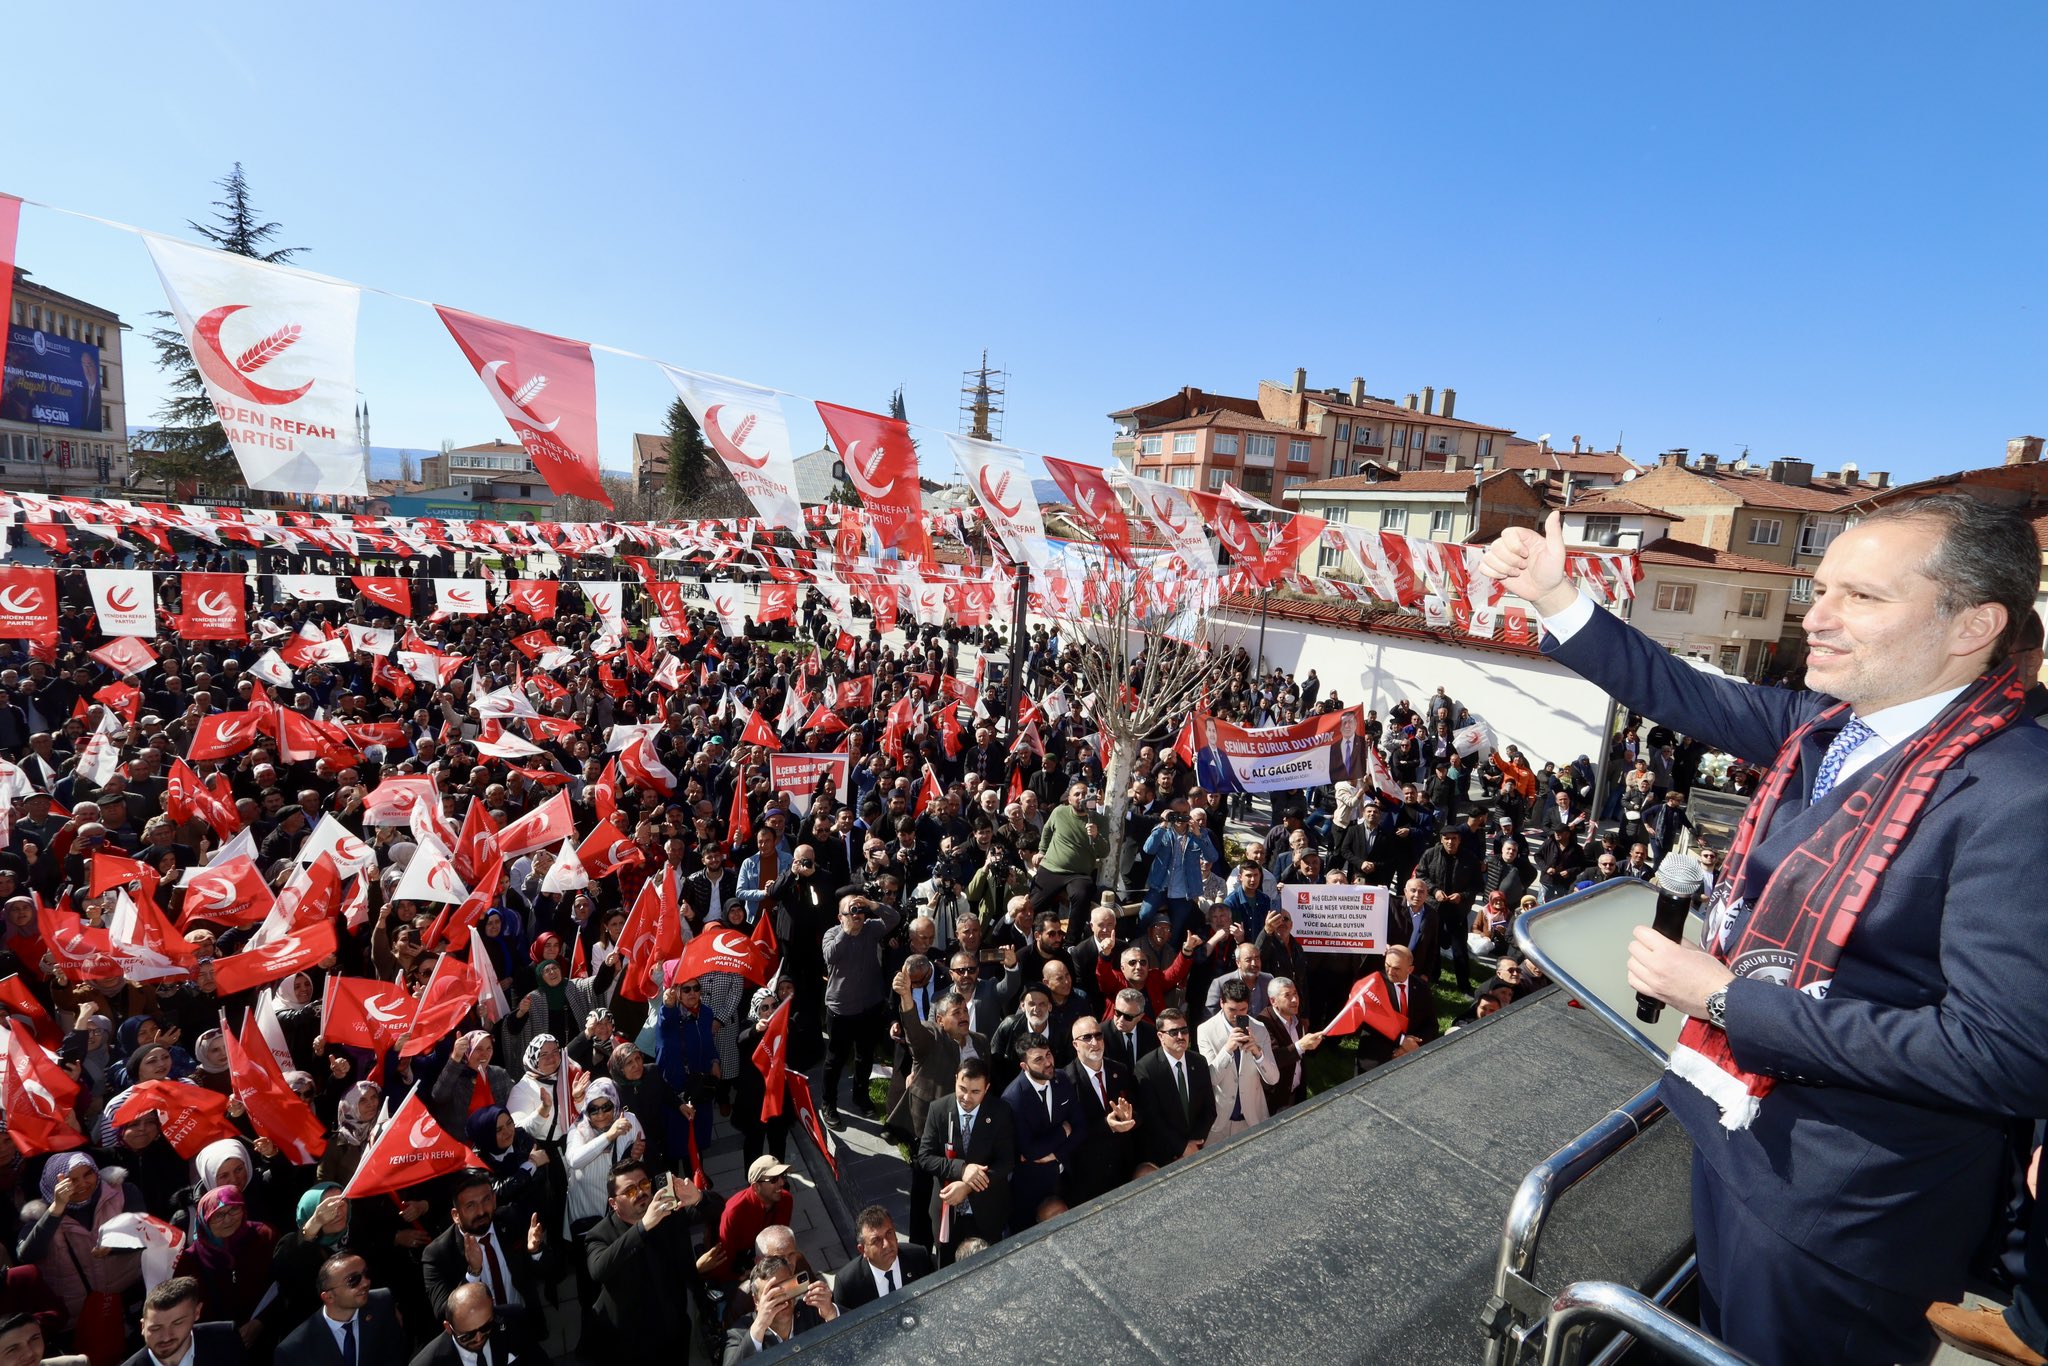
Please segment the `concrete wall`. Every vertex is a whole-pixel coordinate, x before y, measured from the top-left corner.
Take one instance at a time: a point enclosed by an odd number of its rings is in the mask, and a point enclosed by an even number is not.
[[[1264,642],[1267,662],[1299,675],[1316,668],[1326,698],[1334,690],[1347,705],[1362,702],[1384,714],[1399,697],[1419,703],[1443,684],[1454,699],[1485,718],[1504,743],[1513,743],[1539,764],[1546,759],[1565,764],[1581,752],[1597,760],[1602,756],[1609,699],[1601,690],[1551,661],[1416,640],[1343,631],[1326,626],[1269,619]],[[1211,621],[1221,647],[1240,645],[1255,655],[1258,647],[1258,617],[1219,612]]]

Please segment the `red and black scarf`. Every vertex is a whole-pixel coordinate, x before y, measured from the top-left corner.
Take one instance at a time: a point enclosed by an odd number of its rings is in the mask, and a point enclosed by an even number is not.
[[[1809,838],[1790,852],[1770,876],[1733,945],[1720,941],[1736,913],[1752,848],[1766,833],[1786,792],[1798,779],[1802,741],[1847,719],[1848,705],[1838,702],[1787,738],[1738,828],[1707,912],[1708,948],[1740,977],[1767,979],[1824,999],[1841,951],[1899,849],[1910,836],[1940,777],[1974,747],[2024,716],[2025,687],[2012,664],[2006,664],[1973,682],[1927,726],[1852,778],[1841,801]],[[1748,1128],[1774,1081],[1745,1071],[1733,1059],[1725,1033],[1702,1019],[1687,1020],[1668,1066],[1719,1104],[1724,1128]]]

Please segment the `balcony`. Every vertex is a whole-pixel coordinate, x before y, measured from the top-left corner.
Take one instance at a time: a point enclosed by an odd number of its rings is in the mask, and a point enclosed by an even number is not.
[[[1271,469],[1275,464],[1275,455],[1271,453],[1262,454],[1247,452],[1243,458],[1243,463],[1246,468],[1256,468]]]

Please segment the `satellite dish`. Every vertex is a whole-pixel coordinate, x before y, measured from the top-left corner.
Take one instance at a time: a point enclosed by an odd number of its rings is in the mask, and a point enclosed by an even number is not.
[[[1632,468],[1621,475],[1620,479],[1622,483],[1630,482],[1637,478],[1640,471]]]

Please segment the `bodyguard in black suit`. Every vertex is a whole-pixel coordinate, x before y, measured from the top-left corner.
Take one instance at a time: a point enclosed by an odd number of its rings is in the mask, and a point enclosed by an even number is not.
[[[247,1356],[235,1324],[225,1322],[197,1323],[203,1307],[203,1289],[198,1279],[180,1276],[164,1282],[146,1296],[140,1326],[145,1347],[129,1358],[123,1366],[159,1366],[159,1362],[182,1366],[191,1351],[190,1366],[243,1366]]]
[[[1067,1164],[1062,1194],[1070,1208],[1126,1183],[1136,1162],[1134,1073],[1127,1065],[1106,1055],[1106,1025],[1090,1017],[1074,1024],[1072,1038],[1076,1059],[1063,1070],[1075,1090],[1080,1142]]]
[[[935,1102],[930,1108],[917,1155],[917,1164],[933,1177],[932,1227],[947,1230],[936,1250],[941,1265],[951,1264],[955,1246],[968,1237],[979,1237],[990,1243],[1000,1240],[1009,1218],[1010,1180],[1017,1159],[1014,1129],[1009,1108],[990,1092],[988,1067],[982,1059],[965,1059],[956,1073],[953,1095]]]
[[[411,1366],[463,1366],[463,1350],[471,1353],[479,1366],[548,1366],[548,1358],[540,1348],[517,1327],[496,1321],[495,1307],[487,1289],[476,1283],[460,1286],[450,1295],[448,1315],[442,1325],[443,1331],[412,1358]]]
[[[833,1301],[843,1313],[855,1309],[936,1271],[936,1262],[931,1252],[920,1244],[900,1242],[893,1220],[885,1208],[876,1204],[863,1209],[857,1217],[858,1254],[836,1272],[833,1278]]]
[[[1139,1147],[1142,1161],[1162,1167],[1204,1146],[1217,1117],[1209,1067],[1199,1051],[1191,1047],[1192,1033],[1185,1014],[1171,1007],[1158,1013],[1160,1048],[1142,1059],[1136,1072]]]
[[[1081,1143],[1080,1118],[1072,1082],[1055,1064],[1050,1038],[1030,1033],[1019,1042],[1020,1073],[1006,1088],[1002,1098],[1014,1118],[1018,1161],[1012,1179],[1012,1224],[1018,1232],[1036,1223],[1042,1203],[1059,1195],[1065,1166]]]
[[[1759,1363],[1925,1360],[1935,1345],[1922,1314],[1930,1301],[1957,1299],[1968,1263],[1995,1214],[2009,1120],[2048,1113],[2048,993],[2015,986],[2048,980],[2048,946],[2032,899],[2011,893],[2048,881],[2048,846],[2033,834],[2048,826],[2048,735],[2018,714],[2022,684],[2004,664],[2039,583],[2039,544],[2024,517],[1959,494],[1889,505],[1835,539],[1814,576],[1805,692],[1712,680],[1581,597],[1567,580],[1561,530],[1510,530],[1486,555],[1487,570],[1544,616],[1547,652],[1632,707],[1738,757],[1772,764],[1751,815],[1771,817],[1737,840],[1707,919],[1712,941],[1731,961],[1639,931],[1629,951],[1631,984],[1689,1016],[1688,1081],[1667,1074],[1662,1095],[1695,1140],[1693,1195],[1704,1326]],[[1796,914],[1791,950],[1765,955],[1747,935],[1768,910],[1773,931]],[[1795,973],[1821,990],[1788,987]],[[1797,887],[1789,906],[1772,888]]]
[[[454,1181],[450,1226],[427,1245],[422,1254],[422,1275],[431,1311],[445,1321],[447,1300],[455,1288],[474,1278],[489,1287],[500,1310],[498,1318],[536,1332],[541,1322],[541,1255],[535,1245],[543,1243],[540,1215],[534,1214],[525,1228],[497,1216],[493,1179],[487,1171],[476,1169],[458,1174]]]
[[[353,1253],[335,1256],[322,1265],[317,1283],[323,1308],[285,1336],[278,1348],[277,1359],[293,1366],[360,1366],[407,1360],[409,1344],[396,1312],[392,1291],[372,1288],[363,1258]]]
[[[608,1211],[585,1235],[586,1264],[599,1293],[590,1315],[592,1347],[624,1353],[638,1342],[655,1341],[681,1345],[689,1341],[691,1299],[697,1280],[690,1211],[703,1197],[692,1183],[653,1176],[644,1162],[628,1159],[615,1164],[608,1174]]]

